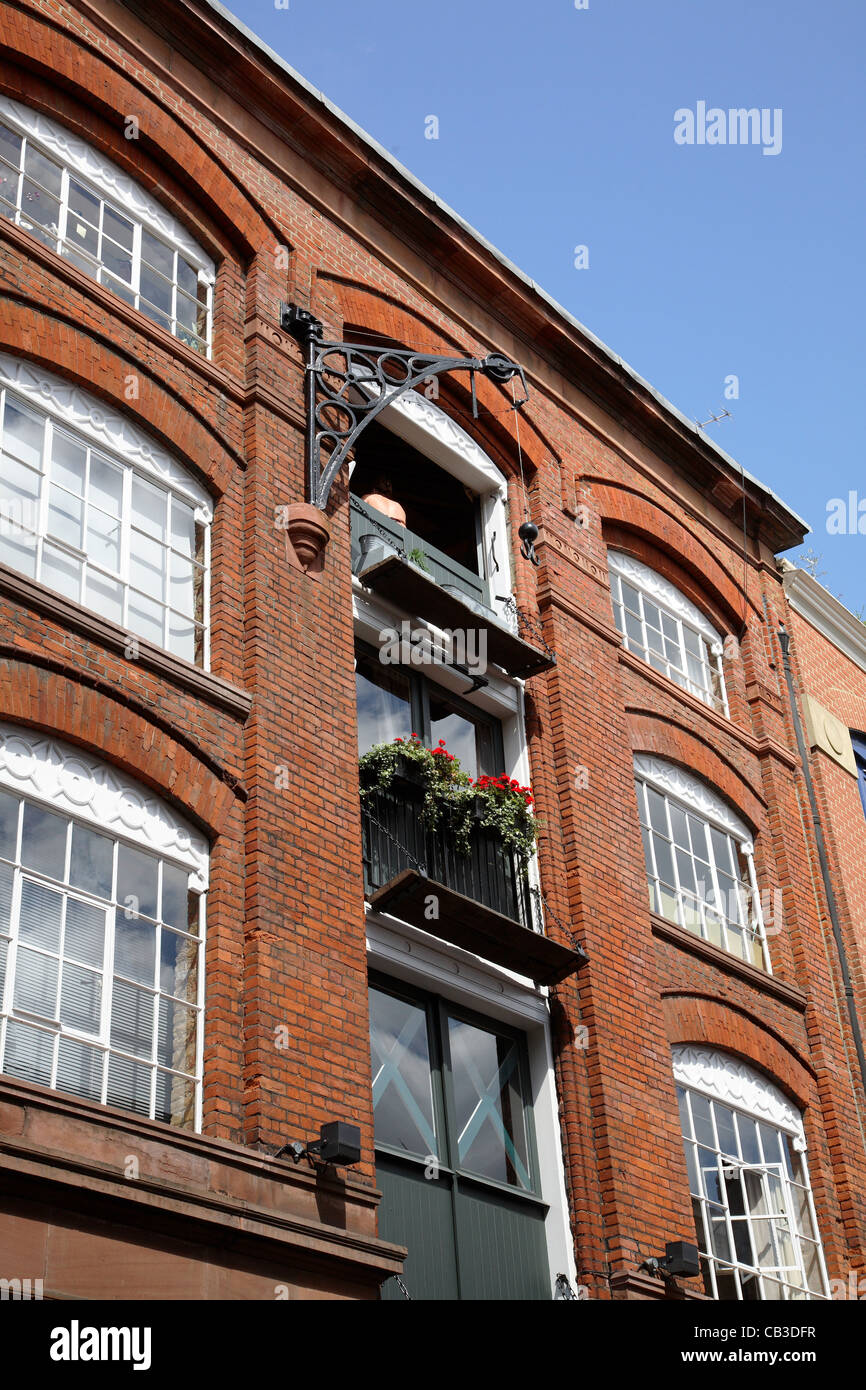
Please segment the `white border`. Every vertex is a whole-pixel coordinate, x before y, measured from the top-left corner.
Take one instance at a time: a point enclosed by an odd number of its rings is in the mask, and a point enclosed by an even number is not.
[[[777,1086],[751,1066],[725,1053],[692,1045],[676,1045],[672,1048],[674,1077],[677,1083],[685,1088],[698,1091],[744,1112],[756,1119],[771,1124],[795,1137],[805,1147],[802,1117],[799,1111]]]
[[[367,944],[369,968],[440,995],[453,1002],[521,1029],[526,1037],[541,1197],[548,1205],[545,1229],[552,1298],[557,1274],[564,1272],[573,1286],[578,1283],[566,1193],[561,1130],[550,1039],[549,1011],[545,992],[530,982],[521,985],[515,978],[465,952],[375,913],[367,914]]]
[[[192,887],[204,892],[208,884],[209,849],[203,837],[153,793],[107,764],[54,737],[0,721],[0,784],[19,794],[33,796],[73,816],[184,864],[195,876]]]
[[[747,826],[707,784],[678,766],[653,756],[644,754],[634,754],[634,772],[659,790],[688,806],[706,819],[723,828],[740,841],[745,853],[753,853],[752,835]]]
[[[638,589],[649,595],[652,599],[698,631],[712,646],[721,650],[723,641],[721,634],[712,626],[699,609],[665,578],[635,558],[616,550],[608,550],[608,567]]]
[[[4,96],[0,96],[0,116],[24,135],[51,152],[70,169],[85,178],[110,200],[161,236],[167,239],[201,270],[212,286],[215,278],[215,265],[184,227],[133,180],[99,152],[44,115]]]
[[[156,478],[192,502],[199,522],[207,526],[213,521],[213,503],[208,493],[182,465],[127,419],[77,386],[71,384],[31,362],[0,353],[0,384],[17,392],[37,407],[76,429],[99,447],[109,450],[138,470]]]

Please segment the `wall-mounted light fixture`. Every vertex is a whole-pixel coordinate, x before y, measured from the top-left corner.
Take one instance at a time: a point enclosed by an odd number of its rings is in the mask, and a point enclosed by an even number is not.
[[[644,1261],[638,1268],[667,1280],[678,1277],[691,1278],[697,1276],[700,1271],[699,1254],[697,1245],[682,1241],[666,1242],[664,1257],[652,1257]]]
[[[305,1156],[313,1167],[329,1165],[348,1167],[358,1163],[361,1158],[361,1136],[359,1127],[343,1121],[332,1121],[320,1125],[320,1139],[307,1144],[300,1141],[294,1141],[283,1146],[274,1156],[278,1158],[289,1155],[296,1164]]]

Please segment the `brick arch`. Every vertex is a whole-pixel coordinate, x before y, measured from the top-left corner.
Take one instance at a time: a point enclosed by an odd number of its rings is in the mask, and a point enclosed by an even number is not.
[[[457,356],[476,350],[420,309],[412,308],[376,288],[330,276],[320,276],[318,283],[331,289],[341,319],[340,332],[347,326],[363,327],[365,332],[379,333],[387,340],[447,355]],[[440,379],[442,397],[450,397],[455,405],[455,417],[478,441],[507,476],[516,475],[516,448],[513,428],[509,429],[510,416],[503,410],[510,398],[510,387],[498,387],[479,374],[475,381],[480,414],[477,420],[471,418],[469,389],[457,377]],[[532,397],[521,413],[521,444],[527,478],[535,475],[545,460],[552,458],[559,462],[559,455],[533,418],[533,402]]]
[[[616,548],[623,548],[665,576],[700,608],[713,610],[719,625],[739,633],[743,620],[743,597],[742,578],[737,578],[732,568],[720,562],[709,548],[704,544],[663,505],[618,484],[590,479],[593,501],[602,518],[602,529],[605,540]]]
[[[709,741],[699,736],[667,715],[663,718],[652,711],[627,708],[632,752],[653,754],[679,765],[710,783],[752,827],[755,834],[764,825],[767,805],[760,790],[759,776],[752,780],[726,760]]]
[[[663,1006],[666,1037],[671,1046],[690,1043],[705,1046],[733,1055],[764,1073],[792,1099],[803,1112],[815,1101],[815,1074],[800,1052],[778,1034],[734,1006],[706,996],[669,991],[664,993]]]
[[[237,798],[232,787],[199,757],[191,746],[109,694],[34,662],[0,658],[0,689],[3,693],[0,717],[12,723],[35,728],[83,748],[155,790],[187,817],[195,820],[213,839],[218,835]]]
[[[165,206],[217,258],[225,252],[214,232],[218,226],[245,259],[250,259],[259,245],[276,231],[263,212],[256,208],[204,137],[195,136],[172,112],[161,107],[146,88],[90,48],[85,40],[68,29],[55,28],[39,17],[9,8],[4,13],[4,42],[8,51],[23,63],[20,69],[8,67],[0,74],[0,88],[6,95],[40,111],[104,153]],[[123,113],[134,113],[139,120],[139,139],[127,140],[124,135]],[[192,204],[187,190],[196,189]],[[207,216],[197,215],[196,204]]]
[[[0,298],[0,350],[33,362],[104,400],[160,441],[218,495],[225,491],[238,468],[233,456],[203,419],[138,361],[126,357],[75,323],[22,301]],[[129,401],[124,394],[125,378],[133,371],[142,380],[137,400]]]

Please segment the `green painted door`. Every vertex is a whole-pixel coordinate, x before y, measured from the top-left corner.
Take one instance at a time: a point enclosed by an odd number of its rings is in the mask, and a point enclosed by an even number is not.
[[[380,1236],[408,1247],[403,1279],[412,1299],[546,1300],[551,1298],[545,1231],[546,1206],[539,1198],[525,1040],[517,1031],[391,981],[376,979],[371,980],[371,1048],[378,1182],[383,1194],[379,1215]],[[403,1298],[394,1279],[383,1286],[383,1299]]]

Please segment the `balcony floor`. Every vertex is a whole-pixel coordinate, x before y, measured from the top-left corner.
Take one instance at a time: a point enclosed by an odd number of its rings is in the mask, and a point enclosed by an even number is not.
[[[418,928],[544,985],[557,984],[572,974],[587,960],[585,953],[568,948],[496,911],[410,869],[406,869],[372,894],[371,903],[376,910],[392,915]],[[427,914],[430,897],[438,899],[438,917],[432,920]]]

